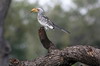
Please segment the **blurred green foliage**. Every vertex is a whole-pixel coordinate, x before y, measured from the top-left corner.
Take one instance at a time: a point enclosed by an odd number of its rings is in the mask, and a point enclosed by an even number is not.
[[[82,1],[78,0],[73,0],[73,1],[77,7],[78,8],[73,9],[73,8],[68,11],[64,11],[64,9],[62,9],[61,4],[56,4],[54,8],[50,8],[52,7],[48,6],[48,12],[46,12],[46,15],[56,24],[63,27],[71,32],[71,34],[66,34],[58,30],[52,30],[46,31],[49,38],[58,48],[62,49],[68,46],[69,45],[81,45],[79,44],[86,45],[91,45],[95,46],[100,47],[100,21],[100,7],[99,7],[100,5],[96,6],[97,5],[99,0],[86,0]],[[13,0],[9,11],[6,19],[5,26],[5,37],[9,42],[10,43],[12,48],[11,57],[12,57],[24,60],[25,59],[32,59],[41,56],[45,55],[47,52],[43,47],[40,42],[38,35],[38,29],[40,28],[40,24],[37,22],[36,13],[30,13],[30,10],[34,7],[39,7],[38,0],[36,3],[32,4],[28,3],[27,0],[19,1],[15,1]]]

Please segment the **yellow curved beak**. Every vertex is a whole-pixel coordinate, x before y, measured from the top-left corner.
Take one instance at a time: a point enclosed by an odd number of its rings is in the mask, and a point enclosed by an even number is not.
[[[34,8],[30,11],[33,12],[37,12],[40,11],[36,8]]]

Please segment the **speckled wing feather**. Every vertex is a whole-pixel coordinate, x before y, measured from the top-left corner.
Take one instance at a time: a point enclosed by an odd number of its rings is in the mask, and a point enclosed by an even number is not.
[[[53,26],[54,24],[48,17],[44,15],[43,17],[44,17],[49,26],[52,26],[55,27]]]
[[[54,24],[48,17],[44,16],[43,16],[47,21],[49,25],[50,25],[54,26],[52,27],[58,29],[66,33],[70,33],[70,32],[62,28],[57,25]]]

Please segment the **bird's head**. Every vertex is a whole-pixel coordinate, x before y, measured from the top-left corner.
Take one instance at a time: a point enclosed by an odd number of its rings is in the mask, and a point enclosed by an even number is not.
[[[32,7],[31,12],[43,12],[45,11],[41,8],[33,8]]]

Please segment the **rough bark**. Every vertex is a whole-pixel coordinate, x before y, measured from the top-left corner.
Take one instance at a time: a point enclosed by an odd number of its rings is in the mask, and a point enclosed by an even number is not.
[[[8,55],[10,51],[9,45],[8,45],[7,41],[4,40],[4,22],[6,15],[8,11],[8,10],[11,0],[0,0],[0,66],[9,66],[8,61]]]
[[[43,27],[42,26],[39,30],[39,34],[40,40],[42,44],[44,47],[45,48],[48,50],[48,54],[45,56],[40,57],[35,59],[31,61],[20,61],[17,59],[10,59],[10,63],[9,66],[70,66],[77,62],[79,62],[92,66],[100,66],[100,49],[95,48],[91,46],[85,46],[79,45],[75,46],[67,47],[61,50],[57,49],[55,45],[48,39],[45,31]]]

